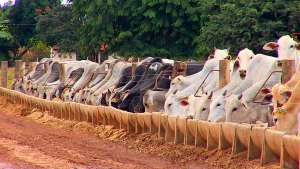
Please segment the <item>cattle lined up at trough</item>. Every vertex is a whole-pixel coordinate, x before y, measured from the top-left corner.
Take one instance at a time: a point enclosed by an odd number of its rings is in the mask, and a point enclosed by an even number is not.
[[[149,57],[139,62],[130,62],[119,58],[106,60],[101,65],[87,60],[79,61],[61,61],[54,58],[46,58],[35,64],[32,70],[22,77],[14,80],[14,89],[27,94],[46,99],[60,98],[64,101],[81,103],[99,106],[110,106],[133,113],[156,112],[163,112],[169,116],[182,117],[214,122],[230,122],[256,124],[263,123],[276,129],[296,133],[297,120],[299,105],[298,93],[300,75],[298,69],[290,81],[281,84],[283,68],[280,60],[295,60],[293,67],[298,68],[299,60],[298,52],[300,44],[288,35],[282,37],[276,42],[269,42],[262,47],[266,50],[278,50],[278,58],[260,54],[255,54],[249,49],[245,48],[238,53],[236,59],[232,60],[228,49],[215,49],[204,65],[191,62],[183,64],[173,60]],[[225,72],[220,72],[220,61],[227,60],[230,80],[225,84],[220,84],[220,75]]]

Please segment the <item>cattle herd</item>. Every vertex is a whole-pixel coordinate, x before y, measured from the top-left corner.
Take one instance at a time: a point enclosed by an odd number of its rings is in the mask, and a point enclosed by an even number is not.
[[[120,59],[109,59],[100,64],[86,60],[78,61],[61,61],[55,58],[45,58],[35,64],[33,70],[28,72],[21,78],[15,79],[13,88],[18,91],[41,98],[53,100],[59,98],[64,101],[82,103],[92,105],[101,105],[110,106],[133,113],[154,112],[163,112],[169,115],[216,122],[231,122],[257,124],[266,124],[279,130],[293,133],[297,132],[298,112],[300,108],[300,79],[299,56],[300,44],[288,35],[282,37],[276,42],[270,42],[264,45],[262,49],[277,51],[277,58],[261,54],[255,54],[250,50],[246,48],[238,52],[236,59],[232,60],[227,49],[215,49],[204,65],[196,62],[187,62],[185,72],[178,75],[175,71],[174,60],[147,57],[139,62],[131,62]],[[281,83],[282,73],[282,68],[278,60],[295,60],[294,65],[296,71],[290,80],[285,83]],[[219,88],[219,66],[220,60],[230,60],[230,81],[223,87]]]

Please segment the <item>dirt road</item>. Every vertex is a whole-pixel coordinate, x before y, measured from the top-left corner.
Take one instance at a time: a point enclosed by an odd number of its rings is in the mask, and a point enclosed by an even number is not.
[[[148,169],[153,168],[212,168],[237,168],[259,168],[258,161],[253,161],[248,165],[243,164],[244,162],[238,156],[235,161],[227,162],[228,156],[225,159],[226,154],[219,154],[216,152],[211,152],[205,153],[203,149],[196,150],[192,147],[181,148],[182,146],[164,144],[158,140],[153,140],[151,135],[137,136],[127,136],[121,137],[116,141],[112,141],[108,139],[99,138],[99,134],[95,134],[95,132],[87,132],[75,130],[75,124],[70,125],[73,129],[66,127],[59,127],[58,122],[50,124],[49,121],[35,121],[43,117],[35,118],[31,118],[28,116],[20,116],[28,111],[21,106],[7,102],[4,98],[0,98],[0,168],[57,168],[61,169],[66,168],[107,168],[111,169],[116,168],[144,168]],[[272,168],[275,166],[270,166],[267,168]],[[69,126],[65,124],[60,126]],[[209,156],[215,156],[211,159]]]
[[[163,168],[172,168],[177,167],[170,162],[148,155],[141,153],[137,153],[129,150],[124,146],[97,138],[94,136],[77,132],[64,131],[61,129],[54,129],[54,128],[39,124],[25,118],[13,116],[3,112],[0,117],[0,162],[1,160],[0,167],[4,165],[22,168],[82,168],[154,168],[158,167]]]

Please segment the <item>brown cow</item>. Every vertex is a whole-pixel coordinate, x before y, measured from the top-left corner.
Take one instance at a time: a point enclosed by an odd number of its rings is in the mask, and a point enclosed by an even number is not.
[[[300,88],[300,82],[299,80],[293,89],[292,88],[291,94],[286,96],[287,101],[280,107],[276,107],[273,112],[274,119],[275,125],[275,129],[282,131],[285,131],[289,133],[297,133],[298,123],[298,119],[300,107],[300,94],[299,96]]]

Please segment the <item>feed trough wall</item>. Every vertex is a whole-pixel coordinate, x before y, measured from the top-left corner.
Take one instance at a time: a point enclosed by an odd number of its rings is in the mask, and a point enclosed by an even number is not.
[[[60,119],[79,121],[86,121],[94,125],[112,125],[116,128],[123,129],[130,133],[142,133],[147,132],[156,133],[159,137],[164,137],[166,142],[172,142],[176,144],[185,144],[197,146],[204,146],[207,150],[216,149],[221,150],[230,148],[233,154],[246,151],[248,160],[260,158],[261,165],[275,161],[279,161],[281,168],[298,168],[299,158],[299,151],[300,137],[293,135],[288,135],[283,132],[273,130],[266,127],[258,127],[245,124],[229,123],[214,123],[198,120],[189,119],[170,116],[160,112],[139,114],[135,114],[116,109],[112,107],[98,106],[93,106],[69,102],[59,102],[46,100],[23,94],[19,92],[0,87],[0,95],[15,103],[22,104],[30,109],[37,108],[50,115]]]

